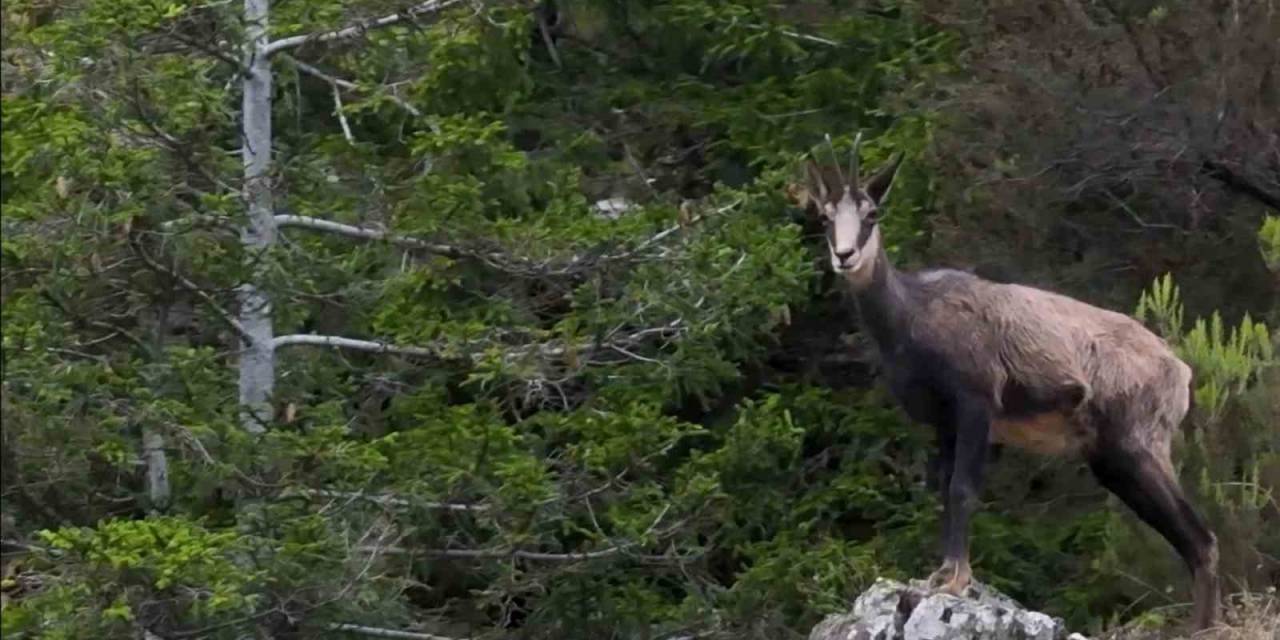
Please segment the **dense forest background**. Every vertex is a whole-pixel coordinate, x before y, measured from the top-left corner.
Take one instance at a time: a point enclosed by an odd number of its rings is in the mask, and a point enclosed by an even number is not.
[[[944,265],[1054,290],[1143,319],[1196,368],[1196,405],[1177,447],[1183,480],[1218,532],[1232,621],[1262,609],[1280,581],[1280,389],[1274,328],[1280,321],[1280,8],[1267,0],[821,1],[817,0],[279,1],[256,1],[11,0],[3,8],[3,631],[6,638],[502,638],[797,638],[879,577],[921,577],[937,564],[938,503],[923,481],[932,434],[908,422],[876,384],[877,362],[826,263],[819,227],[789,197],[805,154],[843,152],[862,131],[864,167],[906,154],[884,221],[891,256],[904,268]],[[1082,463],[1000,451],[973,526],[976,577],[1087,632],[1177,629],[1188,610],[1187,581],[1175,553],[1092,481]]]

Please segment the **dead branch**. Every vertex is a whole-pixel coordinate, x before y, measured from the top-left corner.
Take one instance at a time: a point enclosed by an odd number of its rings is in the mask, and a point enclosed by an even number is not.
[[[345,139],[351,144],[355,144],[355,140],[348,121],[346,117],[342,101],[340,88],[335,84],[331,85],[335,103],[335,113],[339,120]]]
[[[557,69],[562,68],[562,63],[550,31],[544,12],[537,10],[537,24],[544,44],[553,63]]]
[[[277,349],[289,346],[299,345],[320,346],[376,353],[426,357],[439,358],[440,354],[439,350],[432,348],[412,346],[401,346],[379,341],[363,340],[337,336],[306,334],[277,335],[272,341],[273,348]]]
[[[490,509],[489,505],[478,504],[446,503],[403,498],[385,494],[367,494],[356,492],[347,492],[327,490],[303,489],[289,492],[284,496],[296,495],[321,498],[364,500],[378,504],[403,508],[416,507],[451,511],[484,512]]]
[[[439,558],[466,559],[506,559],[510,558],[544,562],[578,562],[608,558],[622,553],[636,544],[629,543],[591,552],[563,553],[554,553],[504,549],[424,549],[419,551],[397,546],[380,547],[376,551],[390,555],[415,555],[419,554]],[[685,563],[701,557],[701,553],[674,556],[651,554],[636,554],[626,553],[627,558],[653,564],[670,563]],[[362,552],[374,550],[362,548]]]
[[[324,81],[335,87],[357,92],[362,92],[366,89],[358,84],[329,74],[311,65],[301,61],[287,54],[281,54],[300,71]],[[405,100],[393,94],[388,95],[391,100],[411,115],[417,117],[422,115],[421,111]]]
[[[532,355],[550,358],[561,357],[570,353],[585,354],[635,345],[650,337],[675,337],[685,332],[682,319],[677,319],[662,326],[642,329],[607,342],[582,341],[575,344],[567,344],[554,342],[513,346],[503,354],[503,359],[508,361]],[[272,341],[273,348],[278,349],[289,346],[315,346],[383,354],[402,355],[438,359],[444,357],[445,349],[443,345],[423,346],[403,346],[380,341],[349,338],[340,336],[308,334],[277,335]],[[473,361],[482,360],[486,348],[495,344],[493,340],[476,340],[462,345],[471,353],[466,357]]]
[[[331,31],[285,37],[268,43],[263,49],[263,53],[268,56],[309,43],[325,43],[362,36],[368,31],[397,24],[407,19],[412,20],[433,13],[437,13],[449,7],[461,4],[463,0],[431,0],[404,9],[396,13],[360,22],[350,26]]]
[[[274,216],[277,228],[293,227],[336,234],[352,238],[372,240],[384,240],[396,245],[425,250],[450,257],[460,257],[471,254],[455,246],[428,242],[414,237],[391,233],[378,229],[340,223],[313,217],[288,214],[278,214]]]
[[[567,562],[586,561],[614,556],[623,551],[628,545],[619,545],[596,551],[572,553],[550,553],[519,550],[487,549],[476,550],[462,549],[427,549],[422,552],[433,557],[452,558],[479,559],[517,558],[536,561]]]
[[[175,28],[164,34],[178,42],[217,59],[232,66],[242,73],[247,72],[248,68],[244,65],[242,61],[237,59],[233,53],[222,48],[218,44],[204,43],[178,32]]]
[[[453,258],[473,258],[499,271],[522,277],[553,277],[577,274],[604,263],[643,259],[647,251],[676,232],[700,222],[709,216],[725,213],[741,204],[740,199],[706,213],[695,216],[683,224],[674,225],[655,234],[633,248],[614,253],[594,255],[576,255],[567,259],[550,259],[541,261],[507,255],[502,252],[470,249],[428,241],[410,236],[391,233],[384,230],[335,222],[314,217],[289,214],[276,214],[274,218],[276,228],[292,227],[331,233],[352,238],[386,241],[404,247],[423,250]]]
[[[372,627],[368,626],[342,623],[336,623],[326,626],[328,630],[375,637],[409,640],[464,640],[424,633]]]
[[[168,277],[188,292],[196,296],[212,309],[218,317],[222,320],[247,344],[253,344],[252,338],[238,319],[224,308],[209,294],[198,285],[181,275],[155,261],[140,244],[135,237],[130,237],[130,244],[136,254],[150,269]]]

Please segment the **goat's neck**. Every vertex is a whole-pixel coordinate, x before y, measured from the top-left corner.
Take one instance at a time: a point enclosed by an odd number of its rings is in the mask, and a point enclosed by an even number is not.
[[[861,282],[850,281],[862,320],[881,350],[889,351],[899,342],[900,331],[905,325],[906,316],[908,312],[908,299],[903,277],[891,264],[882,248],[876,256],[871,277]]]

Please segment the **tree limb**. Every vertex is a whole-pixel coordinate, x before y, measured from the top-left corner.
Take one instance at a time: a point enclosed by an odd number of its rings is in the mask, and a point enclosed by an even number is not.
[[[365,21],[343,28],[325,32],[285,37],[268,43],[263,50],[264,55],[270,56],[285,50],[298,47],[310,43],[324,43],[358,37],[370,30],[393,25],[405,20],[406,18],[411,20],[420,16],[441,11],[452,6],[461,4],[463,0],[430,0],[402,10],[396,13]]]
[[[660,231],[631,249],[613,253],[594,255],[576,255],[568,259],[539,261],[507,255],[499,251],[478,250],[431,242],[410,236],[391,233],[384,230],[335,222],[314,217],[289,214],[275,214],[274,219],[276,228],[292,227],[331,233],[352,238],[371,240],[384,240],[400,246],[428,251],[451,258],[467,258],[476,259],[500,271],[524,277],[545,277],[571,275],[603,262],[613,262],[633,259],[680,230],[698,223],[710,215],[722,214],[738,206],[743,201],[737,200],[706,213],[693,216],[684,222]]]
[[[239,61],[232,52],[222,49],[216,44],[206,44],[182,34],[176,28],[164,34],[180,43],[207,54],[234,67],[242,74],[249,70],[240,59]]]
[[[841,46],[839,42],[826,38],[809,34],[797,32],[785,29],[778,30],[783,35],[795,39],[820,44],[831,47],[836,47]],[[738,25],[751,30],[764,31],[767,27],[760,25],[748,24],[750,25]]]
[[[617,555],[636,544],[624,544],[592,552],[560,553],[537,552],[522,550],[496,549],[425,549],[420,552],[424,555],[440,558],[469,559],[502,559],[511,558],[547,562],[576,562],[600,559]],[[685,556],[669,556],[649,554],[628,554],[628,557],[651,563],[674,562],[687,562],[702,554],[692,554]],[[419,552],[404,547],[390,546],[376,549],[381,553],[395,555],[412,555]]]
[[[413,500],[385,494],[367,494],[356,492],[347,492],[327,490],[303,489],[290,492],[285,495],[297,495],[309,497],[363,500],[383,505],[399,507],[419,507],[451,511],[484,512],[490,509],[489,505],[478,504],[446,503],[427,501]]]
[[[544,44],[553,63],[557,69],[562,68],[562,63],[557,49],[542,11],[537,11],[537,18],[538,27]]]
[[[344,108],[341,97],[341,88],[334,83],[331,86],[335,103],[335,113],[339,119],[344,136],[349,143],[354,145],[356,142],[345,114]]]
[[[362,86],[354,82],[333,76],[311,65],[301,61],[287,54],[281,54],[300,71],[324,81],[336,87],[352,91],[360,92],[365,90]],[[395,95],[388,94],[389,99],[414,117],[422,116],[421,111],[405,100]]]
[[[792,38],[824,45],[832,47],[839,47],[839,42],[827,38],[786,30],[781,30],[782,34]]]
[[[326,232],[353,238],[372,240],[385,240],[393,244],[413,248],[422,249],[450,257],[460,257],[468,253],[454,246],[428,242],[414,237],[390,233],[377,229],[335,222],[314,217],[289,214],[278,214],[274,216],[277,228],[293,227]]]
[[[135,237],[131,238],[130,243],[135,253],[149,268],[170,278],[184,289],[201,299],[207,305],[247,344],[253,344],[253,339],[236,317],[229,312],[198,285],[172,270],[168,269],[151,258]]]
[[[328,630],[382,638],[389,638],[405,640],[463,640],[448,637],[418,632],[405,631],[342,623],[336,623],[326,626]]]
[[[549,553],[518,550],[488,549],[430,549],[424,550],[425,554],[437,557],[450,558],[484,559],[513,558],[548,561],[582,561],[609,557],[621,552],[622,547],[616,546],[601,550],[589,552],[567,553]]]
[[[1252,198],[1280,212],[1280,195],[1270,193],[1261,187],[1237,173],[1222,163],[1214,160],[1206,160],[1202,165],[1201,170],[1204,174],[1222,183],[1232,190]]]
[[[661,326],[642,329],[605,342],[584,341],[568,345],[562,342],[536,343],[510,347],[503,355],[503,359],[512,359],[524,356],[533,355],[550,358],[560,357],[570,353],[587,353],[634,345],[651,336],[674,337],[686,331],[681,318]],[[401,346],[381,341],[357,339],[330,335],[304,334],[277,335],[271,342],[273,350],[289,346],[315,346],[375,353],[423,357],[437,359],[443,358],[444,349],[438,346]],[[475,340],[463,346],[475,350],[463,357],[476,362],[484,357],[483,348],[494,343],[483,340]]]
[[[440,354],[437,350],[429,348],[410,346],[398,346],[383,342],[348,338],[337,336],[306,334],[277,335],[271,343],[275,349],[296,345],[322,346],[366,352],[438,358]]]

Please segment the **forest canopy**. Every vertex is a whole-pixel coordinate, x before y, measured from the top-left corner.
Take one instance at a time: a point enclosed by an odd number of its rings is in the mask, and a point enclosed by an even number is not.
[[[493,637],[798,638],[880,577],[920,578],[936,565],[940,507],[926,480],[932,436],[891,402],[878,379],[880,364],[829,264],[820,226],[793,198],[805,157],[847,157],[858,135],[863,168],[905,157],[880,222],[890,257],[903,269],[942,265],[1055,291],[1139,318],[1195,369],[1194,407],[1175,446],[1181,480],[1218,535],[1230,612],[1262,607],[1280,580],[1280,377],[1280,13],[1268,2],[1101,0],[965,3],[936,0],[542,0],[324,1],[12,0],[3,7],[2,413],[3,631],[6,638]],[[999,451],[972,528],[976,577],[1087,632],[1175,628],[1189,612],[1186,572],[1168,546],[1093,482],[1081,462]]]

